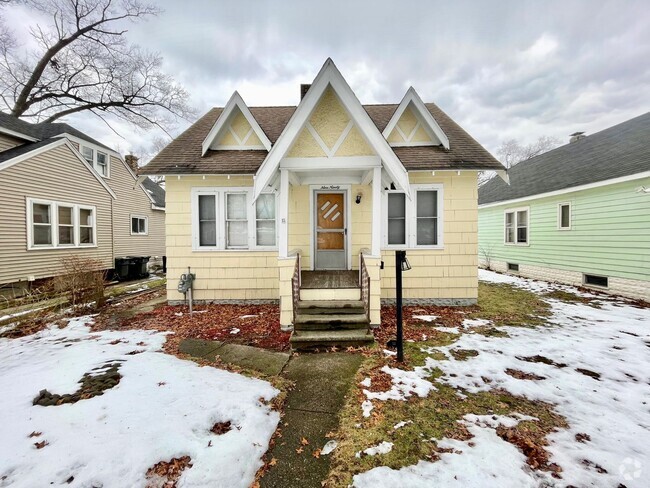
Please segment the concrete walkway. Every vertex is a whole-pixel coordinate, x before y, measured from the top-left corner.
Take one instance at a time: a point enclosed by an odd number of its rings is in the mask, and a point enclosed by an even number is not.
[[[260,371],[268,375],[282,375],[295,383],[294,389],[289,392],[284,416],[280,425],[280,435],[268,455],[269,459],[276,458],[276,463],[260,481],[261,488],[320,488],[329,471],[329,456],[314,457],[313,453],[327,442],[326,434],[337,428],[339,412],[362,360],[361,354],[335,353],[290,355],[286,353],[273,352],[253,347],[213,341],[186,339],[180,343],[180,351],[192,356],[213,360],[217,354],[224,361],[243,367]],[[304,437],[309,444],[305,445],[301,442]]]

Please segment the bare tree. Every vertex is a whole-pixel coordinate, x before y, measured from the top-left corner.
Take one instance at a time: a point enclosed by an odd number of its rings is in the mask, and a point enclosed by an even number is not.
[[[544,153],[559,146],[561,142],[557,137],[541,136],[535,142],[525,145],[514,139],[511,139],[503,142],[496,152],[500,160],[504,165],[508,169],[520,162]]]
[[[144,166],[149,162],[165,147],[171,142],[172,138],[162,137],[154,137],[148,146],[139,146],[134,149],[133,153],[139,158],[138,162],[139,166]],[[164,183],[165,179],[164,176],[152,176],[149,177],[164,188]]]
[[[20,3],[51,20],[47,27],[36,23],[29,30],[38,47],[30,52],[23,52],[12,32],[0,25],[0,103],[15,116],[50,122],[74,113],[91,112],[109,124],[105,117],[108,114],[141,128],[158,127],[167,132],[177,118],[191,119],[195,114],[188,102],[188,93],[169,76],[161,71],[162,59],[159,54],[147,52],[128,42],[125,36],[127,23],[145,19],[160,13],[160,9],[154,4],[143,3],[139,0],[22,0],[8,3]]]
[[[549,136],[541,136],[535,142],[524,145],[515,139],[511,139],[503,142],[496,151],[497,155],[504,166],[509,169],[520,162],[549,151],[559,146],[561,142],[558,138]],[[496,173],[492,171],[484,171],[479,173],[478,180],[478,185],[481,186],[494,177]]]

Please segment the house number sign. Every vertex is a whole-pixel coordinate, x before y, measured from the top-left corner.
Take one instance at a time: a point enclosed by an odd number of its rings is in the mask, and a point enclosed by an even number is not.
[[[340,190],[340,185],[322,185],[320,188],[320,190]]]

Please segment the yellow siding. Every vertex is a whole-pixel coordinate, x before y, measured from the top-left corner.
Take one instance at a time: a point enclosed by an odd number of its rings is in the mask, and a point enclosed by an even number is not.
[[[24,141],[4,134],[0,134],[0,152],[7,150],[20,145],[24,143]]]
[[[408,137],[415,127],[418,121],[410,106],[409,105],[403,113],[398,122],[397,125],[407,137]]]
[[[243,141],[246,136],[251,128],[251,126],[248,121],[238,108],[237,113],[233,119],[230,125],[233,132]]]
[[[255,148],[264,147],[257,134],[250,130],[253,128],[239,108],[235,108],[228,124],[221,132],[222,132],[213,148],[218,149],[223,147],[244,149],[249,148]]]
[[[104,180],[111,187],[117,198],[113,203],[113,228],[115,257],[122,257],[130,255],[149,256],[163,256],[165,252],[165,212],[158,210],[153,210],[151,201],[143,188],[135,185],[136,180],[121,160],[111,156],[110,161],[110,178]],[[131,215],[147,216],[148,220],[148,235],[131,235]]]
[[[409,173],[410,183],[443,183],[444,208],[443,249],[437,250],[407,250],[407,257],[413,269],[404,274],[404,297],[414,299],[476,299],[478,291],[477,269],[478,265],[477,230],[478,215],[477,200],[477,174],[473,172],[462,172],[459,176],[454,172],[445,172],[433,176],[429,173]],[[394,250],[384,250],[381,254],[386,266],[382,273],[382,298],[395,298],[395,271]]]
[[[396,128],[391,131],[391,132],[387,140],[388,140],[389,143],[404,143],[405,141],[404,139]]]
[[[20,280],[26,280],[28,276],[33,276],[37,279],[50,277],[62,273],[61,258],[72,255],[77,255],[98,259],[107,268],[113,267],[111,213],[112,197],[68,147],[59,146],[0,171],[0,283],[9,283]],[[26,198],[38,198],[75,204],[91,205],[96,207],[97,217],[97,247],[89,248],[51,249],[27,250],[27,231]]]
[[[311,237],[310,202],[310,189],[308,185],[290,186],[288,217],[288,250],[302,250],[302,255],[301,268],[306,270],[310,269],[311,249],[310,241]]]
[[[422,126],[420,126],[416,131],[412,138],[411,137],[411,142],[432,142],[431,138],[427,132],[426,132]]]
[[[193,251],[191,241],[191,187],[253,186],[252,176],[238,176],[228,179],[224,176],[211,176],[206,178],[198,177],[168,178],[166,182],[166,215],[168,271],[168,300],[182,300],[184,296],[176,291],[178,277],[190,266],[196,277],[194,298],[198,300],[260,300],[279,299],[278,255],[276,251]]]
[[[331,149],[338,140],[350,120],[350,118],[330,86],[323,94],[310,119],[310,122],[312,126],[322,139],[326,146]]]
[[[374,153],[357,128],[353,127],[348,134],[343,142],[340,146],[335,155],[339,157],[350,156],[360,156],[373,155]]]

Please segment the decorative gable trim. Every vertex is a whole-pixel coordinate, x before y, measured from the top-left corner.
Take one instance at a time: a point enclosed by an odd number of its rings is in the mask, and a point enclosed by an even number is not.
[[[409,142],[418,129],[419,125],[414,128],[410,134],[405,134],[397,125],[400,119],[410,105],[415,109],[417,115],[424,124],[422,126],[427,133],[435,140],[439,140],[445,149],[450,149],[449,139],[427,108],[413,87],[410,87],[406,93],[382,134],[387,140],[395,128],[406,142],[403,142],[390,144],[394,146],[406,146],[433,145],[433,142]]]
[[[257,172],[255,178],[254,200],[258,197],[272,180],[280,165],[280,161],[284,158],[303,129],[327,88],[331,86],[343,106],[347,111],[351,118],[381,159],[385,170],[396,186],[410,195],[408,175],[403,165],[372,121],[352,90],[339,71],[332,60],[328,58],[300,103],[278,139]]]
[[[237,91],[235,91],[205,139],[202,144],[202,155],[203,157],[211,145],[218,141],[220,137],[228,131],[228,135],[233,138],[235,142],[239,144],[223,145],[221,149],[262,149],[271,150],[271,143],[268,138],[255,119],[242,98]],[[241,137],[232,130],[228,124],[232,115],[237,108],[240,111],[249,123],[251,128],[245,136]],[[250,138],[256,136],[261,144],[256,144],[252,147],[244,145]]]

